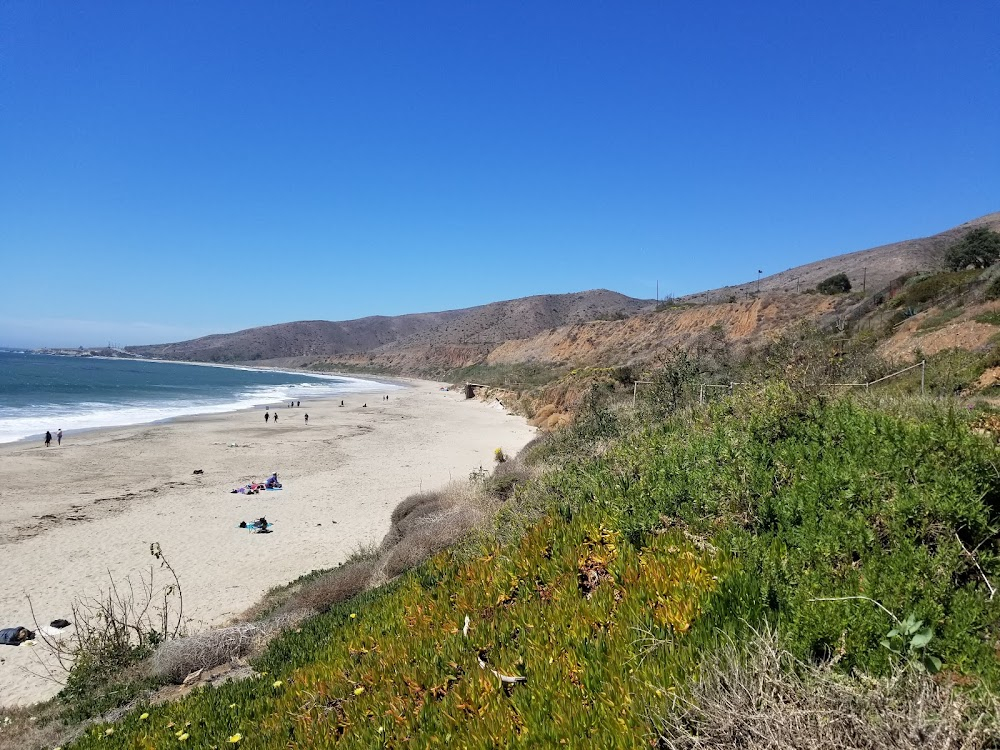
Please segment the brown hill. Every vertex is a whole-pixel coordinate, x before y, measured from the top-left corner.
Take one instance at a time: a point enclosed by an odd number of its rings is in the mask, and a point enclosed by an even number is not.
[[[704,338],[716,338],[737,345],[760,341],[762,337],[777,335],[804,320],[832,321],[851,304],[844,296],[793,294],[763,294],[757,298],[741,302],[685,306],[637,315],[623,321],[593,321],[545,332],[529,339],[508,341],[492,351],[486,359],[486,364],[499,365],[519,363],[580,366],[604,366],[651,363],[674,347],[691,348]]]
[[[907,240],[878,247],[840,255],[795,267],[760,279],[760,292],[796,292],[814,288],[820,281],[839,273],[845,273],[850,280],[853,288],[860,291],[864,287],[871,292],[888,286],[891,281],[903,275],[941,270],[945,251],[973,228],[984,226],[1000,232],[1000,212],[995,212],[929,237]],[[752,281],[744,284],[709,290],[683,297],[681,301],[697,303],[723,302],[748,298],[757,291],[757,281]]]
[[[188,341],[161,345],[127,347],[129,351],[147,357],[218,362],[247,362],[278,359],[339,357],[364,352],[382,352],[401,347],[422,347],[445,344],[470,346],[482,356],[498,343],[511,339],[527,338],[549,329],[599,318],[624,317],[650,307],[652,303],[606,290],[591,290],[579,293],[534,296],[457,310],[396,316],[376,316],[340,322],[304,321],[253,328],[226,334],[216,334]]]

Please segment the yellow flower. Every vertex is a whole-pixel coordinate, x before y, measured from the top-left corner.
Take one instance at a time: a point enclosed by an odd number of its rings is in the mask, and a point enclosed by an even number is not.
[[[232,709],[236,708],[237,703],[231,703],[230,705],[229,703],[229,708]]]
[[[358,686],[354,691],[354,695],[358,695],[362,694],[365,690],[366,689],[362,686]]]
[[[106,736],[110,736],[114,734],[114,727],[110,727],[105,730],[105,734]]]
[[[351,619],[355,619],[356,617],[356,613],[351,612],[350,617]]]
[[[140,722],[146,720],[149,716],[149,712],[144,712],[146,713],[141,714],[139,718]]]
[[[190,736],[189,733],[185,732],[178,737],[179,741],[183,742],[187,740]]]
[[[282,686],[283,682],[280,680],[276,680],[272,685],[273,688],[278,688]]]
[[[232,735],[228,738],[228,742],[232,744],[236,744],[240,742],[243,736],[239,733],[235,733],[237,734]]]

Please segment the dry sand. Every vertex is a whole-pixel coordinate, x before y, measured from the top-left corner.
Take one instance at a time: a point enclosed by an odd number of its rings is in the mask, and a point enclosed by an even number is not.
[[[265,591],[311,570],[335,566],[361,543],[381,540],[395,505],[411,493],[441,487],[452,479],[463,479],[480,466],[490,469],[495,447],[514,455],[536,431],[503,410],[425,381],[408,381],[406,389],[360,394],[346,396],[344,409],[338,400],[304,403],[299,409],[278,408],[279,423],[264,424],[263,409],[65,436],[61,447],[22,443],[1,446],[3,524],[0,528],[0,568],[4,581],[0,595],[0,627],[33,626],[26,598],[29,594],[40,623],[69,617],[73,597],[97,594],[108,581],[150,569],[150,543],[158,542],[181,578],[186,615],[193,630],[224,623],[254,603]],[[0,706],[27,705],[53,696],[61,686],[30,672],[40,672],[41,645],[0,648]],[[247,496],[229,492],[253,479],[261,481],[277,470],[284,489]],[[264,515],[275,525],[272,535],[251,534],[237,525]]]

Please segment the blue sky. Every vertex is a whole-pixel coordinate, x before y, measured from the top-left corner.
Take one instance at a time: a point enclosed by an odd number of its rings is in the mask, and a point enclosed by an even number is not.
[[[0,5],[0,253],[6,273],[0,305],[0,346],[151,343],[298,319],[336,319],[456,308],[527,295],[607,287],[630,295],[681,294],[742,281],[830,255],[929,234],[1000,208],[1000,7],[995,0],[940,2],[461,2],[58,2],[7,0]]]

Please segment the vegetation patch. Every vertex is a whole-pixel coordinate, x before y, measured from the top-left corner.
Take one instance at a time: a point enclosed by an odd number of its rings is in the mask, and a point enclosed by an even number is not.
[[[969,267],[980,269],[988,267],[997,261],[1000,256],[1000,234],[986,227],[979,227],[968,232],[961,241],[953,245],[946,251],[945,262],[949,269],[957,271]]]
[[[961,291],[977,280],[982,272],[976,269],[950,271],[912,279],[892,298],[891,305],[897,308],[916,308]]]
[[[850,292],[852,287],[848,276],[844,273],[839,273],[825,279],[818,284],[816,288],[820,293],[831,295]]]
[[[945,325],[960,316],[964,311],[960,308],[953,308],[955,309],[945,310],[924,319],[918,327],[918,331],[925,331],[937,329]]]
[[[1000,326],[1000,310],[996,310],[981,314],[975,317],[975,321],[981,323],[989,325]]]
[[[91,728],[79,748],[176,747],[180,731],[189,747],[221,747],[238,734],[241,747],[432,746],[497,747],[517,740],[537,747],[581,743],[614,748],[685,739],[667,730],[679,722],[703,736],[720,736],[709,692],[699,693],[693,678],[720,663],[712,659],[733,643],[743,661],[757,649],[754,634],[772,627],[785,657],[765,694],[795,697],[807,714],[819,706],[805,697],[814,688],[838,710],[862,712],[850,732],[865,732],[864,707],[893,706],[928,731],[951,732],[963,719],[936,719],[933,706],[960,706],[942,691],[920,719],[911,703],[936,685],[965,684],[971,701],[999,686],[1000,599],[990,597],[990,582],[1000,578],[1000,483],[995,446],[970,431],[963,415],[929,406],[921,417],[772,387],[749,389],[692,412],[681,403],[661,420],[642,424],[607,395],[594,394],[570,431],[530,450],[555,468],[514,491],[479,537],[437,555],[389,585],[337,604],[276,639],[255,663],[259,678],[198,691],[177,704],[138,709],[117,724]],[[837,692],[835,683],[860,674],[885,687],[899,673],[940,672],[897,693]],[[394,522],[400,530],[417,522],[433,500],[401,508]],[[822,682],[794,665],[825,670],[833,681]],[[696,713],[680,716],[669,707],[684,705]],[[662,404],[673,403],[667,377]]]

